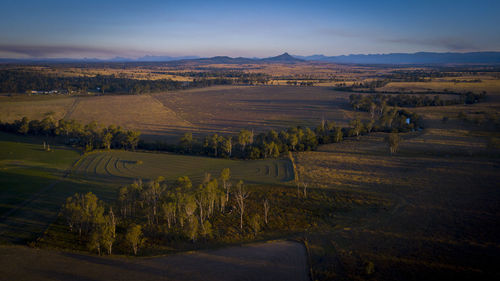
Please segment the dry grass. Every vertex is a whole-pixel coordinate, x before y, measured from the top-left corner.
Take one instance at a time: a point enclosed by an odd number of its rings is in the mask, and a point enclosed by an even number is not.
[[[105,125],[114,124],[127,128],[141,131],[146,138],[177,140],[179,136],[188,131],[198,134],[215,133],[235,133],[244,128],[258,132],[272,128],[279,129],[297,125],[317,126],[322,119],[331,120],[345,126],[349,120],[362,113],[353,113],[348,104],[349,93],[333,91],[329,88],[323,87],[265,86],[218,86],[214,87],[148,95],[114,95],[83,97],[35,97],[30,101],[20,98],[0,97],[8,102],[1,102],[0,120],[11,121],[27,115],[30,119],[41,119],[45,112],[55,111],[55,118],[75,119],[85,123],[92,121],[96,121]]]
[[[84,122],[98,121],[100,123],[107,125],[113,124],[120,125],[129,129],[135,129],[140,131],[147,135],[157,135],[163,133],[167,130],[185,131],[191,129],[192,125],[187,121],[183,119],[175,112],[161,103],[150,95],[122,95],[120,96],[106,96],[79,98],[73,108],[69,110],[66,118],[71,119],[75,119]]]
[[[422,132],[417,132],[406,135],[398,153],[390,156],[383,140],[384,134],[376,134],[342,143],[323,146],[316,152],[296,153],[297,165],[305,170],[304,179],[316,187],[327,188],[360,196],[360,201],[368,194],[376,198],[383,198],[393,203],[387,211],[366,213],[353,212],[336,218],[340,230],[325,235],[311,234],[312,253],[315,258],[317,277],[341,280],[369,280],[373,279],[394,280],[435,280],[451,278],[489,279],[499,274],[491,257],[500,255],[499,229],[496,222],[500,216],[498,183],[500,179],[498,171],[500,150],[486,148],[486,138],[479,136],[480,127],[455,128],[456,123],[442,124],[443,128],[429,128]],[[367,275],[365,266],[369,261],[375,265],[375,272]],[[493,134],[482,130],[484,135]]]
[[[0,120],[4,122],[11,122],[15,120],[20,119],[25,116],[31,120],[36,119],[42,119],[45,117],[46,113],[53,112],[56,120],[64,117],[68,109],[73,103],[75,99],[63,97],[59,98],[33,97],[29,99],[21,99],[17,97],[12,97],[0,96]]]
[[[314,126],[320,123],[321,119],[333,120],[340,124],[345,124],[348,119],[352,118],[353,113],[349,109],[347,93],[333,91],[329,88],[313,87],[259,86],[252,87],[246,86],[232,86],[228,87],[218,87],[160,94],[155,95],[159,100],[202,131],[233,133],[243,128],[252,129],[258,131],[271,128],[281,129],[285,127],[299,124],[303,125]]]
[[[484,91],[488,93],[500,93],[500,79],[483,78],[481,82],[473,83],[462,82],[462,83],[449,82],[444,79],[430,82],[390,82],[385,86],[376,90],[383,91],[393,91],[395,92],[402,91],[406,92],[411,91],[415,92],[438,91],[444,91],[445,89],[449,91],[460,92],[467,92],[469,91],[477,93]]]

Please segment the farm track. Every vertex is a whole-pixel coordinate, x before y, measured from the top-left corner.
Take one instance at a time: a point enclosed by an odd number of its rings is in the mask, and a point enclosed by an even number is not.
[[[183,122],[185,122],[188,126],[193,127],[195,126],[190,122],[177,114],[177,112],[167,106],[160,100],[154,95],[149,95],[155,103],[159,104],[162,107],[168,112],[172,113],[175,117]]]
[[[79,97],[75,97],[75,99],[73,103],[66,113],[65,114],[63,118],[63,119],[68,120],[69,120],[72,114],[73,114],[77,107],[80,102],[80,98]]]

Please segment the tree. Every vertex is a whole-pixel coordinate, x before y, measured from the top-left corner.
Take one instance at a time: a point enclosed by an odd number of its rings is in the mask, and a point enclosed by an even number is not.
[[[258,214],[254,214],[250,219],[250,225],[255,234],[256,234],[260,231],[261,227],[261,219],[259,215]]]
[[[245,208],[245,200],[248,198],[249,194],[245,189],[243,183],[244,182],[240,180],[236,186],[236,193],[235,195],[237,203],[240,216],[240,229],[244,228],[243,227],[243,220]]]
[[[103,222],[103,216],[104,210],[103,203],[92,193],[90,192],[84,195],[81,195],[77,193],[74,196],[67,198],[66,202],[63,208],[63,213],[65,216],[71,231],[75,228],[78,229],[79,237],[86,235],[95,229],[99,223]]]
[[[299,139],[296,134],[289,134],[289,143],[291,147],[292,151],[294,151],[296,146],[299,142]]]
[[[222,148],[223,152],[225,152],[228,157],[231,157],[232,153],[232,139],[230,136],[226,138],[222,138]]]
[[[109,150],[110,149],[113,137],[112,132],[111,134],[108,130],[103,136],[102,139],[102,143],[103,147]]]
[[[241,147],[242,153],[245,149],[246,145],[251,144],[253,141],[253,136],[252,132],[243,129],[243,130],[240,131],[238,135],[238,143]]]
[[[209,145],[211,149],[212,149],[214,153],[214,157],[217,157],[218,153],[219,140],[220,140],[219,136],[217,134],[213,134],[209,140]]]
[[[89,240],[88,247],[91,251],[93,250],[97,250],[98,254],[101,255],[101,247],[105,249],[110,256],[112,253],[112,246],[114,242],[115,238],[115,226],[114,217],[110,209],[110,213],[103,218],[98,224],[98,225],[92,232]]]
[[[125,238],[127,242],[131,247],[134,254],[135,255],[137,255],[137,252],[144,242],[144,240],[141,227],[142,226],[134,224],[130,225],[127,231]]]
[[[350,121],[350,126],[352,127],[353,133],[356,137],[360,137],[359,136],[363,129],[363,125],[360,119],[358,118],[355,119]]]
[[[389,134],[388,134],[385,139],[389,149],[391,156],[394,152],[395,154],[398,150],[399,145],[401,141],[401,139],[398,133],[394,132],[393,132]]]
[[[158,218],[159,202],[162,195],[166,191],[166,186],[161,183],[163,179],[159,177],[158,179],[151,181],[143,191],[142,197],[146,206],[147,212],[148,222],[150,225],[153,224],[158,223]]]
[[[230,201],[229,200],[229,194],[230,186],[229,182],[230,176],[230,170],[229,168],[225,168],[221,171],[220,178],[223,184],[223,187],[226,193],[226,202]]]
[[[335,129],[334,136],[334,142],[338,143],[342,141],[343,139],[343,133],[341,128],[340,127],[336,127]]]
[[[270,207],[269,201],[266,197],[263,202],[264,218],[265,223],[267,224],[268,222],[268,214]]]
[[[303,190],[303,194],[304,198],[307,198],[307,191],[308,183],[307,183],[303,181],[302,180]]]
[[[185,153],[186,152],[190,153],[192,149],[192,145],[193,139],[192,133],[185,133],[181,139],[180,140],[180,145],[183,149]]]
[[[131,150],[135,150],[136,146],[137,147],[140,137],[140,132],[136,131],[128,130],[126,134],[126,145],[123,146],[127,147],[128,146]]]
[[[16,123],[16,125],[18,133],[26,135],[27,134],[28,134],[30,128],[29,123],[30,123],[28,118],[27,117],[23,117],[20,122],[19,120],[17,125]]]

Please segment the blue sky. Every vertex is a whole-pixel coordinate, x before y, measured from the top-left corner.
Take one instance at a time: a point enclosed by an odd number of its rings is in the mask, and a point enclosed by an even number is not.
[[[328,55],[431,51],[443,52],[490,51],[500,51],[500,0],[463,1],[425,0],[376,1],[364,0],[334,1],[167,1],[89,0],[85,1],[35,0],[2,0],[0,12],[0,57],[90,57],[107,58],[116,56],[137,57],[145,55],[159,55],[182,56],[187,55],[210,56],[219,55],[257,57],[277,55],[284,52],[301,55],[323,54]]]

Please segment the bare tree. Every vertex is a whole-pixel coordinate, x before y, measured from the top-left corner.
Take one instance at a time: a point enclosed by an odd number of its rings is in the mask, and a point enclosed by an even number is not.
[[[240,180],[236,186],[236,193],[235,195],[240,215],[240,229],[244,228],[243,227],[243,219],[245,208],[245,200],[248,198],[249,194],[244,188],[243,183],[244,182]]]

